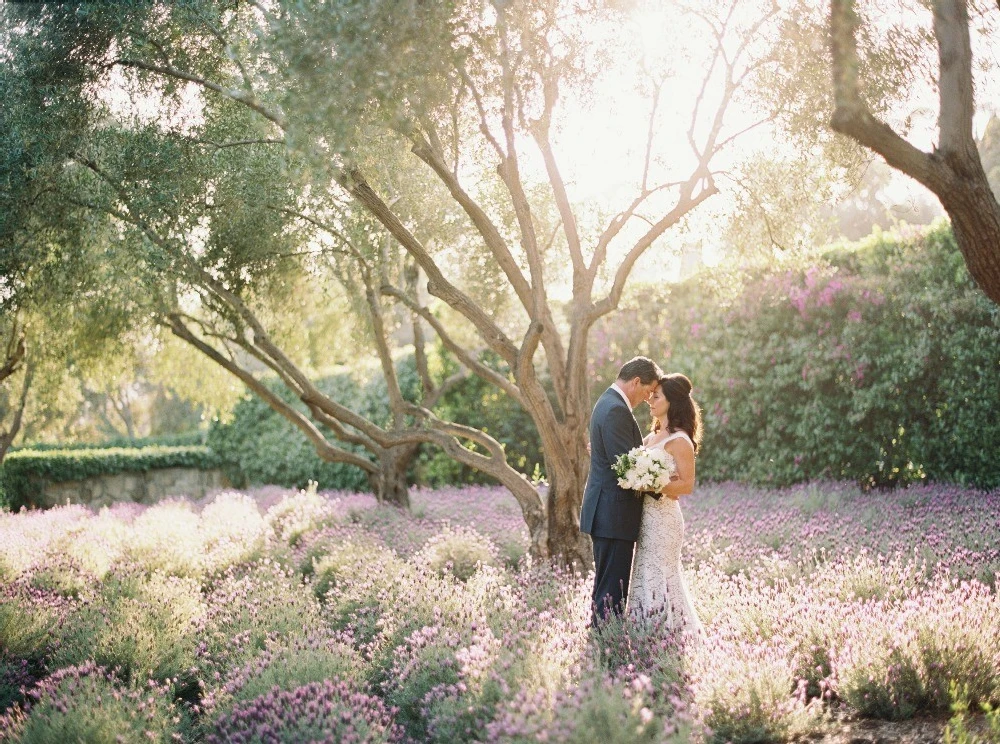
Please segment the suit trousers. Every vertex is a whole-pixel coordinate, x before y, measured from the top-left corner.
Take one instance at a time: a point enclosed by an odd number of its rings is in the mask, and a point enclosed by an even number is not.
[[[635,541],[592,536],[595,567],[594,589],[592,594],[593,608],[592,625],[596,628],[600,621],[607,620],[610,613],[621,615],[624,611],[628,593]]]

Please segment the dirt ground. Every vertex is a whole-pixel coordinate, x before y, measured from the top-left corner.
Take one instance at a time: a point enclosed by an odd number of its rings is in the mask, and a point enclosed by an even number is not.
[[[948,721],[948,717],[930,718],[920,718],[898,722],[853,718],[845,715],[835,717],[823,731],[799,738],[798,742],[814,742],[818,744],[938,744],[944,741],[943,736]],[[969,715],[968,730],[985,736],[985,722],[982,716]]]

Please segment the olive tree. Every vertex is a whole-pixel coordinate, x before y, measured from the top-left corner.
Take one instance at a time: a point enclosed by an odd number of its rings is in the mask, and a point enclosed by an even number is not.
[[[990,185],[977,148],[972,125],[976,106],[973,46],[970,29],[974,27],[987,33],[994,32],[998,7],[961,0],[935,0],[929,3],[902,3],[904,9],[922,21],[918,29],[890,28],[894,44],[884,45],[876,28],[878,9],[852,0],[832,0],[829,13],[829,38],[832,67],[833,110],[829,126],[881,156],[889,165],[919,182],[936,195],[951,220],[956,239],[971,275],[986,295],[1000,304],[1000,204]],[[876,113],[885,98],[899,96],[899,91],[888,91],[877,73],[886,65],[873,62],[890,50],[897,68],[906,69],[910,83],[929,80],[938,90],[937,142],[929,153],[916,146]],[[923,61],[933,43],[937,60],[925,72]]]
[[[726,116],[771,63],[779,14],[776,3],[727,3],[711,9],[677,7],[671,48],[650,55],[622,35],[627,20],[613,4],[564,0],[432,3],[202,2],[90,5],[76,13],[114,38],[103,50],[75,53],[93,82],[77,91],[97,111],[98,90],[117,87],[138,101],[129,122],[105,96],[102,116],[93,115],[88,136],[66,154],[54,197],[105,216],[147,250],[142,261],[178,283],[161,317],[179,336],[230,371],[300,428],[324,456],[367,467],[334,442],[357,442],[390,454],[419,442],[438,444],[458,460],[498,478],[518,499],[536,553],[585,566],[590,560],[589,539],[578,530],[578,515],[589,462],[586,439],[591,406],[587,336],[598,320],[613,313],[634,270],[649,251],[667,251],[663,237],[716,192],[716,164],[733,142],[758,122],[743,117],[734,126]],[[275,341],[255,303],[281,280],[281,268],[292,255],[338,256],[338,272],[350,270],[368,313],[376,356],[389,359],[385,305],[396,304],[418,320],[413,333],[430,332],[465,368],[505,392],[528,412],[542,440],[548,486],[540,489],[506,463],[500,443],[481,431],[438,419],[424,402],[403,399],[390,364],[382,365],[396,419],[380,427],[319,391],[302,366]],[[559,147],[584,115],[576,102],[601,93],[595,82],[611,67],[644,84],[647,117],[631,172],[632,190],[601,224],[573,194]],[[285,406],[253,375],[250,359],[273,372],[306,409]],[[20,23],[40,34],[57,7],[20,15]],[[193,304],[209,311],[222,328],[189,311]],[[503,362],[502,370],[482,362],[487,350]],[[680,129],[664,127],[665,116],[687,120]],[[147,151],[133,146],[144,136],[152,143]],[[424,392],[432,402],[435,387],[429,379]],[[241,163],[219,167],[231,155]]]

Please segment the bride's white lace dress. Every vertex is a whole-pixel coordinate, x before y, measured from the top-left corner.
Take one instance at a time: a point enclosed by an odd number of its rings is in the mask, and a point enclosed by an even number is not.
[[[679,501],[666,497],[655,499],[647,495],[644,500],[640,531],[635,550],[627,603],[628,613],[634,617],[658,620],[668,628],[680,631],[690,640],[697,640],[704,634],[682,574],[681,553],[684,531],[684,521]],[[690,440],[686,432],[676,432],[652,446],[661,448],[669,441],[679,438]]]

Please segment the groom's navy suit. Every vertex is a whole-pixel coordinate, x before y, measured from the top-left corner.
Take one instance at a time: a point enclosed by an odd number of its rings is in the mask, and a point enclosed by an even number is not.
[[[642,502],[633,491],[620,487],[612,466],[618,456],[642,444],[642,435],[628,403],[616,389],[610,387],[598,400],[594,408],[590,424],[591,462],[581,510],[581,531],[592,536],[595,565],[595,580],[593,598],[595,605],[594,623],[607,607],[621,613],[627,596],[635,542],[638,537],[642,511]]]

